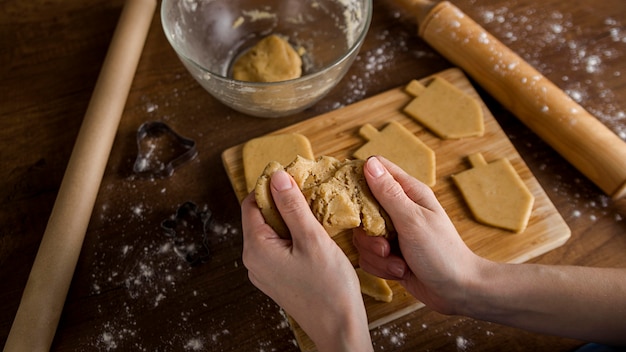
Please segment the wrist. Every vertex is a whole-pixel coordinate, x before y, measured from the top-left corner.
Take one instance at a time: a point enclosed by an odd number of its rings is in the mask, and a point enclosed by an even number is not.
[[[313,330],[311,336],[318,350],[323,351],[341,352],[356,351],[373,351],[366,314],[364,306],[360,307],[353,303],[343,314],[337,315],[335,311],[331,316],[326,318],[322,317],[318,322],[318,329]]]
[[[465,316],[483,320],[486,314],[492,314],[494,299],[497,299],[498,293],[499,278],[503,273],[504,265],[499,263],[490,261],[481,257],[477,257],[476,263],[465,270],[463,277],[459,281],[458,290],[450,290],[451,294],[450,300],[452,314]]]
[[[484,260],[479,269],[477,274],[467,290],[467,302],[462,309],[462,314],[477,319],[510,325],[522,315],[530,312],[532,308],[527,305],[527,298],[534,293],[529,290],[529,281],[535,281],[535,291],[541,291],[540,275],[532,269],[539,269],[539,266],[533,266],[505,263],[501,263]],[[530,269],[519,271],[523,268]]]

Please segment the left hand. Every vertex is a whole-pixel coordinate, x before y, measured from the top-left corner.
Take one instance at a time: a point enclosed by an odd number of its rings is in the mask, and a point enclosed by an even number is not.
[[[290,175],[281,170],[273,174],[271,180],[271,191],[276,205],[291,233],[292,239],[281,239],[265,221],[255,201],[254,194],[250,194],[242,203],[242,222],[244,243],[243,250],[243,263],[248,268],[250,281],[281,306],[295,319],[316,344],[319,350],[372,350],[364,305],[357,276],[353,267],[347,257],[327,233],[312,213],[303,195]]]

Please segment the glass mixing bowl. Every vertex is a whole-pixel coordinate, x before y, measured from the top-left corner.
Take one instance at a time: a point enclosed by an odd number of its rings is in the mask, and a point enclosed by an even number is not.
[[[162,0],[161,17],[164,33],[182,62],[195,79],[214,97],[234,109],[250,115],[264,117],[280,117],[300,112],[317,102],[333,88],[345,74],[357,55],[369,27],[372,14],[372,0]],[[292,46],[300,51],[303,63],[301,77],[287,81],[264,83],[240,81],[232,78],[231,72],[233,61],[269,34],[276,34],[287,39]]]

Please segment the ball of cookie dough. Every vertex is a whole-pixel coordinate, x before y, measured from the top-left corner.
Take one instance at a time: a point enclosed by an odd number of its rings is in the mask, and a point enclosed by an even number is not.
[[[301,58],[291,45],[284,39],[276,35],[271,35],[264,38],[235,62],[233,68],[233,76],[236,80],[256,82],[275,82],[288,80],[297,78],[302,75],[302,62]]]
[[[314,161],[299,156],[283,169],[292,175],[305,197],[314,215],[330,235],[334,236],[340,232],[361,226],[369,236],[388,236],[393,230],[393,226],[388,216],[370,192],[363,174],[363,160],[349,160],[341,161],[329,156],[323,156]],[[266,221],[277,233],[281,237],[286,238],[290,236],[289,231],[282,219],[273,201],[269,187],[271,175],[283,166],[277,162],[270,162],[258,180],[255,190],[256,201]]]

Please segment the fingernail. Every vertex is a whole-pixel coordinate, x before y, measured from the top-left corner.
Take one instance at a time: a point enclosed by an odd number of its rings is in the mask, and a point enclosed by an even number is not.
[[[367,160],[367,166],[369,171],[371,175],[375,177],[379,177],[383,175],[385,171],[384,167],[376,157],[372,157]]]
[[[372,238],[375,240],[379,240],[375,242],[374,243],[373,251],[377,253],[380,257],[384,258],[388,256],[388,246],[383,242],[385,241],[381,238]]]
[[[384,258],[385,258],[387,253],[386,252],[386,248],[385,246],[381,244],[379,247],[379,252],[381,257]]]
[[[289,190],[293,187],[290,179],[286,172],[282,170],[279,170],[272,174],[271,179],[271,183],[274,188],[279,191]]]
[[[388,268],[393,275],[399,278],[400,278],[404,277],[405,271],[405,267],[399,263],[390,263]]]

